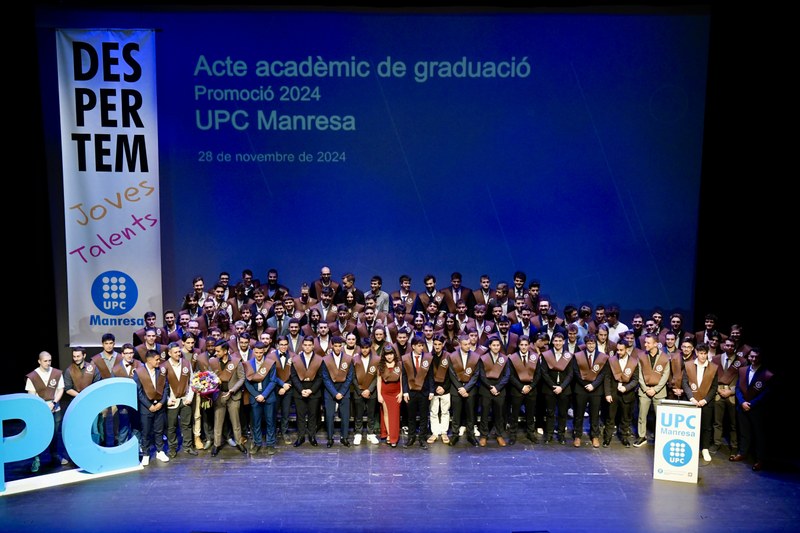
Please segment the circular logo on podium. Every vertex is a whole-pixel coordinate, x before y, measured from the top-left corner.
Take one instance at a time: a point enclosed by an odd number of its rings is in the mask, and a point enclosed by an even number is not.
[[[663,459],[671,466],[680,467],[688,465],[692,458],[692,450],[689,443],[680,439],[674,439],[665,443],[665,444],[662,450]]]

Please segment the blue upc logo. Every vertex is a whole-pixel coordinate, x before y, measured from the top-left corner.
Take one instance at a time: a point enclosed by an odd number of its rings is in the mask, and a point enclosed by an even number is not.
[[[664,460],[670,465],[679,467],[688,465],[692,458],[692,449],[689,443],[683,440],[675,439],[667,442],[663,447],[662,452]]]
[[[92,284],[91,293],[92,299],[96,307],[106,314],[115,316],[127,313],[134,307],[138,299],[138,287],[132,278],[126,273],[119,271],[106,271],[98,276]]]

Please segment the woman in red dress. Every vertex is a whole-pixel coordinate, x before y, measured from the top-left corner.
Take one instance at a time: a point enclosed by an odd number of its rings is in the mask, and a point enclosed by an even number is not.
[[[380,435],[391,447],[396,448],[399,440],[400,426],[400,409],[402,397],[401,382],[402,367],[396,356],[396,352],[393,346],[387,342],[377,370],[380,377],[377,386],[378,400],[381,406]]]

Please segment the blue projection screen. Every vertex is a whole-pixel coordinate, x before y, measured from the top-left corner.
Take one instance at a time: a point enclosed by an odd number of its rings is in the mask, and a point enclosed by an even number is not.
[[[52,157],[59,161],[56,75],[54,28],[155,28],[156,46],[163,297],[164,308],[177,308],[195,275],[204,275],[208,288],[225,269],[235,282],[246,267],[263,281],[271,267],[294,293],[318,276],[321,265],[330,265],[337,280],[346,270],[355,273],[357,286],[367,291],[372,274],[382,275],[385,291],[395,290],[401,273],[412,275],[414,289],[421,290],[423,275],[433,273],[445,287],[453,270],[463,273],[465,286],[477,287],[480,274],[511,282],[513,271],[524,270],[560,308],[569,303],[619,304],[624,322],[636,310],[692,309],[710,20],[707,14],[621,13],[442,13],[270,10],[265,8],[132,11],[42,10],[37,16],[45,130]]]

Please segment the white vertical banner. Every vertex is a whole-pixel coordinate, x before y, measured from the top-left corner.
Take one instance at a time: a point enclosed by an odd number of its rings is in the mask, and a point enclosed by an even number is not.
[[[700,451],[699,445],[701,416],[700,409],[690,402],[673,400],[663,400],[657,405],[654,467],[653,474],[654,479],[693,483],[697,483]]]
[[[70,345],[99,345],[102,333],[113,332],[120,342],[130,342],[134,330],[142,326],[144,312],[151,311],[162,317],[162,301],[155,37],[155,30],[99,29],[63,29],[57,31],[57,44],[62,160],[65,210],[65,236]]]

